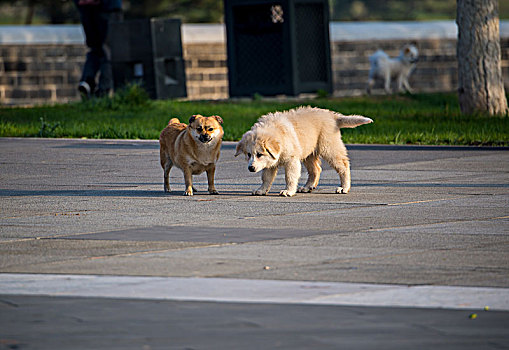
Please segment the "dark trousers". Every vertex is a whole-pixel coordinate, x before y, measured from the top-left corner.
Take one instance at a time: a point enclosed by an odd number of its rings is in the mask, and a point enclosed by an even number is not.
[[[100,6],[78,6],[79,13],[86,38],[86,43],[90,51],[86,54],[86,61],[83,70],[81,81],[85,81],[91,86],[91,92],[99,96],[107,94],[113,89],[112,71],[110,59],[110,51],[106,44],[108,33],[108,27],[111,13],[102,11]],[[96,77],[99,72],[99,80],[96,86]]]

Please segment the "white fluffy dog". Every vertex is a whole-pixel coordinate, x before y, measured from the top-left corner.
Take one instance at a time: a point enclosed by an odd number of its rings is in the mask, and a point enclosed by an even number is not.
[[[257,172],[263,170],[261,187],[254,191],[252,195],[266,195],[270,189],[280,166],[285,168],[286,188],[280,192],[281,196],[290,197],[296,194],[301,171],[301,160],[308,170],[308,179],[305,185],[298,189],[299,192],[310,192],[317,187],[321,171],[321,158],[325,159],[339,174],[341,185],[336,189],[336,193],[348,193],[350,189],[350,165],[346,148],[341,138],[340,128],[353,128],[360,125],[374,122],[369,118],[356,115],[347,116],[328,110],[309,107],[303,107],[283,112],[270,113],[259,118],[252,128],[244,134],[241,140],[237,145],[235,156],[244,153],[248,162],[248,171]]]
[[[413,93],[409,84],[408,79],[415,67],[416,63],[418,60],[418,49],[413,45],[406,45],[400,50],[400,55],[396,58],[390,58],[384,51],[380,50],[376,51],[369,59],[371,67],[369,74],[367,92],[370,93],[376,79],[380,79],[383,80],[386,93],[391,93],[390,87],[391,79],[396,78],[397,82],[398,91],[402,91],[403,86],[409,93]]]

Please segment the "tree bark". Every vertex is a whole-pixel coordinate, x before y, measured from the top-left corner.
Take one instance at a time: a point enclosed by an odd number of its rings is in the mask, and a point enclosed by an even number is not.
[[[466,114],[476,113],[505,114],[509,111],[505,94],[501,65],[501,55],[498,10],[498,0],[457,0],[457,12],[458,38],[457,48],[458,70],[458,92],[461,111]]]
[[[25,24],[28,25],[32,24],[35,6],[35,0],[29,0],[27,8],[27,10],[25,18]]]

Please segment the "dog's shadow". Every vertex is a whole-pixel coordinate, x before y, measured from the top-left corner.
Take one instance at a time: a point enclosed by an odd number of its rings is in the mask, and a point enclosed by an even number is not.
[[[251,196],[251,191],[231,191],[233,190],[223,191],[216,195],[210,195],[207,190],[204,190],[195,192],[193,196],[184,196],[184,190],[172,190],[172,192],[165,192],[162,190],[121,190],[117,189],[113,190],[99,190],[91,189],[75,190],[18,190],[0,189],[0,197],[29,197],[33,196],[46,197],[112,197],[135,198],[145,198],[188,197],[215,198],[223,195],[234,196]]]

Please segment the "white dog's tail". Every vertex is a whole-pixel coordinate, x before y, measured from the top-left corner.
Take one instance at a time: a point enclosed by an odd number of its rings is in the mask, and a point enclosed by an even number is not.
[[[373,120],[369,118],[363,116],[357,115],[350,115],[346,116],[338,113],[336,114],[337,120],[337,124],[339,128],[354,128],[361,125],[371,123],[373,122]]]

